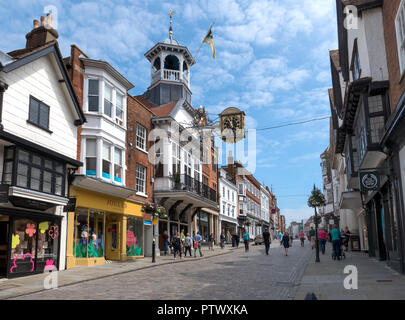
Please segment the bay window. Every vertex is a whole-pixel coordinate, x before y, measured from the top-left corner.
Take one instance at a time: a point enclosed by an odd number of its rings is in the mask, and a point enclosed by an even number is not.
[[[65,168],[63,164],[59,162],[43,156],[13,146],[13,147],[5,147],[5,158],[3,166],[3,183],[19,187],[56,195],[63,196],[64,194]],[[13,173],[15,167],[16,169],[15,174]]]

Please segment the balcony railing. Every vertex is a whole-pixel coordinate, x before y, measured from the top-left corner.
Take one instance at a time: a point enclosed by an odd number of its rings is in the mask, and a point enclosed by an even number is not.
[[[190,77],[185,73],[181,73],[181,71],[176,70],[162,69],[160,70],[152,71],[152,83],[154,83],[160,80],[166,80],[173,81],[182,82],[188,85],[189,86]]]
[[[184,190],[192,192],[205,198],[214,202],[217,202],[217,193],[214,189],[210,188],[205,184],[195,179],[188,175],[180,175],[180,181],[175,182],[175,178],[172,178],[173,184],[173,189],[176,190]]]

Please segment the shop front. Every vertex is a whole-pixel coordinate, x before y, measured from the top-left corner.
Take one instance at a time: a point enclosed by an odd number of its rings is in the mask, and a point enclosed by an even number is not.
[[[41,273],[47,270],[55,270],[59,269],[60,246],[61,222],[62,217],[51,214],[41,213],[29,210],[2,208],[0,210],[0,276],[4,276],[9,278]]]
[[[100,264],[104,264],[106,260],[124,261],[130,259],[144,257],[144,220],[140,204],[120,198],[92,191],[74,186],[71,186],[71,197],[76,200],[76,206],[74,212],[68,212],[67,268],[71,268],[77,265],[87,266]]]
[[[237,223],[233,223],[225,220],[221,220],[221,232],[223,232],[225,236],[225,239],[227,243],[231,243],[232,241],[232,235],[236,233],[237,233]]]

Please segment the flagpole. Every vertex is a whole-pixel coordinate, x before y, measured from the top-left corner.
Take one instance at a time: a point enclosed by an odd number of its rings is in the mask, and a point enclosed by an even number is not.
[[[197,56],[198,56],[201,49],[204,43],[204,41],[207,36],[211,30],[215,22],[213,22],[210,27],[206,35],[201,43],[201,44],[196,54],[195,55],[194,59],[196,62]]]

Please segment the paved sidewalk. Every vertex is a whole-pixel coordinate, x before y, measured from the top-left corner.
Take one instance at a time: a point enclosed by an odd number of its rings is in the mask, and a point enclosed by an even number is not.
[[[332,260],[331,255],[332,248],[329,243],[325,255],[320,254],[320,263],[315,262],[316,255],[314,249],[310,262],[307,266],[303,277],[295,295],[295,300],[304,300],[308,293],[314,293],[318,300],[400,300],[405,299],[405,276],[396,272],[387,266],[386,262],[371,258],[366,253],[356,252],[346,252],[346,260],[337,261]],[[344,279],[350,274],[344,274],[344,268],[349,265],[356,266],[358,270],[358,290],[346,290],[344,287]]]
[[[156,257],[156,263],[151,263],[151,257],[147,257],[131,261],[106,263],[106,264],[89,267],[83,267],[79,266],[72,269],[60,271],[58,273],[58,288],[80,283],[87,281],[109,277],[114,275],[123,274],[167,264],[193,262],[217,256],[229,254],[236,251],[244,250],[244,246],[242,242],[238,248],[232,248],[229,244],[223,249],[216,247],[214,251],[210,250],[205,246],[203,246],[203,257],[199,257],[197,252],[197,258],[191,257],[173,260],[173,255]],[[44,291],[44,279],[48,274],[38,274],[35,275],[12,279],[0,279],[0,299],[7,299],[38,292]],[[276,242],[271,246],[279,246]]]

